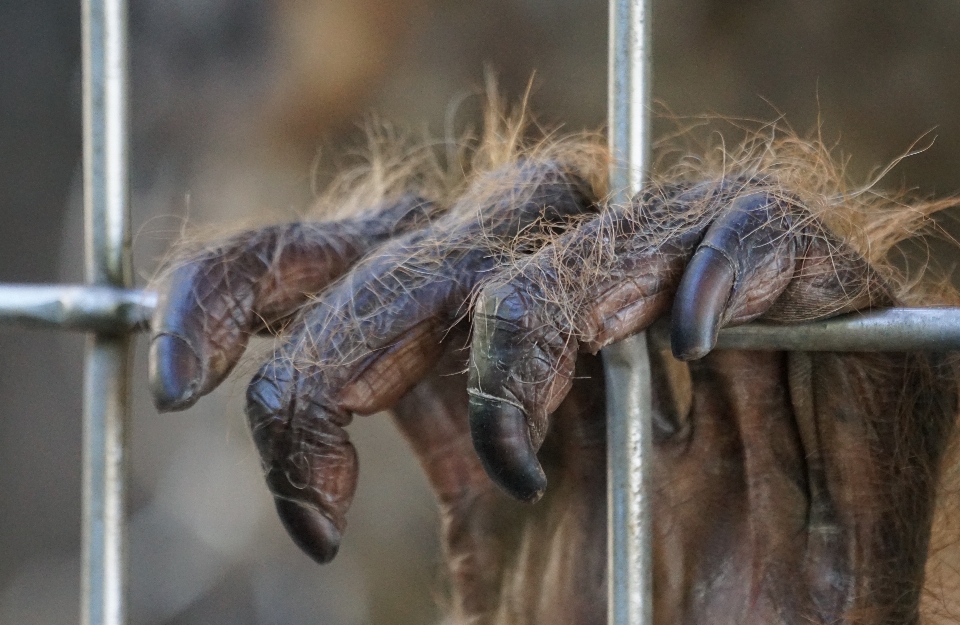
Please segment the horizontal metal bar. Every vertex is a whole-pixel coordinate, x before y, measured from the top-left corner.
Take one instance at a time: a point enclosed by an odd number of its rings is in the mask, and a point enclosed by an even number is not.
[[[146,329],[157,300],[156,292],[118,288],[106,286],[0,284],[0,323],[35,328],[48,328],[115,334]]]
[[[960,351],[960,308],[896,308],[865,313],[854,313],[822,321],[785,325],[777,325],[758,322],[720,330],[716,349],[756,350],[864,352],[926,350],[935,351]],[[669,346],[670,321],[667,317],[655,323],[650,331],[655,346],[662,349]]]
[[[775,325],[757,322],[720,331],[717,349],[808,351],[898,351],[923,350],[960,351],[960,308],[896,308],[866,313],[855,313],[823,321],[786,325]],[[80,285],[22,285],[0,284],[0,324],[12,324],[43,328],[58,328],[81,331],[112,332],[138,331],[147,329],[157,301],[157,294],[151,291]],[[669,318],[663,318],[650,329],[655,346],[669,346]]]
[[[897,351],[920,350],[945,351],[960,350],[960,308],[900,308],[861,314],[852,314],[824,321],[786,326],[755,323],[725,330],[720,333],[717,348],[722,349],[809,351]]]

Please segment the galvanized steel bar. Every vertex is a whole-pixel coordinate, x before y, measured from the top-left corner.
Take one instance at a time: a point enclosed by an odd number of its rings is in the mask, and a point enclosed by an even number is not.
[[[960,351],[960,308],[932,308],[900,308],[849,314],[827,320],[789,325],[775,325],[759,322],[723,329],[719,333],[716,349],[771,351],[835,352]],[[664,318],[657,321],[648,331],[651,345],[657,349],[668,349],[670,345],[670,319]]]
[[[82,0],[84,190],[87,282],[98,287],[129,288],[131,281],[128,168],[127,7],[125,0]],[[120,625],[126,621],[126,574],[125,490],[129,396],[130,337],[121,331],[95,333],[88,341],[85,369],[84,402],[83,525],[81,622],[85,625]]]
[[[717,349],[862,352],[931,350],[936,351],[960,351],[960,308],[930,307],[926,308],[896,308],[863,313],[854,313],[822,321],[785,325],[775,325],[758,322],[719,331]],[[154,291],[99,286],[7,284],[0,283],[0,323],[30,328],[109,333],[147,331],[159,295]],[[658,349],[669,346],[669,318],[662,318],[649,329],[649,339]]]
[[[608,622],[612,625],[647,625],[652,623],[652,520],[649,489],[652,454],[650,368],[645,332],[603,350],[607,395],[608,486]],[[651,87],[650,59],[651,55],[651,0],[610,0],[609,12],[608,133],[613,163],[610,174],[611,201],[623,204],[640,191],[648,163],[650,144],[649,104]]]
[[[154,292],[104,286],[0,284],[0,322],[35,329],[56,329],[108,333],[119,333],[146,329],[157,298]]]
[[[893,308],[861,313],[852,313],[831,319],[788,325],[776,325],[759,322],[721,330],[716,349],[733,349],[770,351],[836,352],[960,351],[960,308]],[[106,333],[139,332],[147,330],[157,304],[157,293],[144,290],[70,284],[0,284],[0,324],[32,328]],[[648,330],[648,339],[658,350],[670,346],[670,319],[664,316]]]
[[[651,70],[651,13],[650,0],[610,0],[608,91],[608,105],[609,145],[615,161],[610,173],[610,186],[613,202],[625,202],[641,190],[650,154],[650,101],[652,81]]]
[[[856,313],[824,321],[782,326],[754,323],[721,331],[718,338],[717,349],[864,352],[929,350],[933,351],[960,351],[960,308],[900,308],[867,313]]]
[[[903,351],[960,351],[960,308],[929,307],[925,308],[897,308],[861,313],[853,313],[827,320],[789,325],[775,325],[758,322],[720,330],[716,349],[860,352]],[[147,331],[159,295],[154,291],[99,286],[0,284],[0,324],[39,329],[56,329],[72,331],[110,333]],[[648,340],[656,349],[669,348],[670,318],[662,318],[648,330]]]

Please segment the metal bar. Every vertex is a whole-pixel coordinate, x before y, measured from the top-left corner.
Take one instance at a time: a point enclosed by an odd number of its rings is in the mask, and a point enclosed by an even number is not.
[[[130,288],[131,274],[129,224],[126,0],[82,0],[84,187],[86,272],[87,282],[102,287]],[[89,338],[85,363],[84,422],[82,581],[81,622],[85,625],[122,625],[126,619],[126,573],[125,489],[129,395],[130,336],[114,331],[97,333]]]
[[[865,313],[853,313],[828,320],[790,325],[773,325],[759,322],[720,330],[717,349],[854,352],[895,351],[960,351],[960,308],[937,308],[897,308]],[[147,331],[158,297],[154,291],[83,285],[28,285],[0,283],[0,324],[34,328],[109,333]],[[662,318],[648,330],[649,340],[657,349],[669,347],[669,318]]]
[[[898,308],[862,313],[853,313],[827,320],[789,325],[775,325],[757,322],[741,326],[722,329],[719,333],[716,349],[772,351],[839,352],[960,351],[960,308],[945,308]],[[668,349],[670,345],[670,319],[664,318],[654,323],[649,330],[651,345],[658,349]]]
[[[779,326],[757,323],[726,329],[719,333],[717,349],[859,352],[931,350],[929,351],[949,351],[960,350],[960,308],[903,308],[876,312],[849,315],[824,321],[786,326]]]
[[[8,324],[37,329],[57,329],[118,334],[147,328],[157,297],[154,292],[119,288],[106,286],[0,284],[0,324]]]
[[[650,141],[651,49],[651,13],[650,0],[610,0],[608,102],[609,145],[615,162],[610,173],[610,187],[613,202],[625,203],[641,191],[650,155]]]
[[[608,490],[608,621],[611,625],[648,625],[653,622],[652,599],[652,519],[649,494],[652,453],[650,367],[645,332],[603,349],[607,396]],[[609,0],[609,55],[608,100],[609,145],[613,161],[610,174],[611,201],[623,204],[640,191],[649,161],[651,66],[651,4],[650,0]]]

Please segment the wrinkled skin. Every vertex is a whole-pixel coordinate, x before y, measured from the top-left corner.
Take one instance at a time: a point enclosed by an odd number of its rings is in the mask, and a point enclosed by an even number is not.
[[[818,225],[796,201],[764,180],[730,178],[652,190],[627,207],[600,209],[578,173],[555,163],[529,160],[484,175],[448,210],[410,196],[345,222],[288,225],[241,234],[185,262],[169,276],[153,324],[150,375],[159,409],[184,410],[222,381],[240,358],[249,334],[266,329],[280,332],[280,345],[248,386],[247,414],[280,519],[298,546],[320,563],[335,557],[358,476],[357,454],[345,430],[353,416],[388,410],[417,455],[438,498],[452,597],[451,623],[598,624],[606,621],[606,509],[604,391],[598,350],[671,315],[671,350],[653,345],[655,609],[657,623],[913,623],[916,619],[939,466],[957,412],[952,373],[942,356],[914,354],[824,354],[712,351],[719,328],[759,318],[786,323],[896,304],[894,296],[861,258]],[[503,248],[523,233],[529,242],[507,257]],[[563,232],[572,217],[598,213]]]

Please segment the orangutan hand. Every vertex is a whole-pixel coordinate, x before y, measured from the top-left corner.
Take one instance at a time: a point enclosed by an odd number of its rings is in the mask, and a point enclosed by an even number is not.
[[[863,614],[878,623],[916,613],[916,597],[884,579],[878,566],[900,567],[910,585],[923,579],[911,557],[925,549],[932,498],[928,475],[935,470],[942,450],[914,426],[895,442],[873,444],[904,413],[902,388],[915,377],[905,357],[805,356],[735,352],[711,354],[719,328],[759,318],[781,321],[806,320],[893,303],[893,297],[864,260],[823,227],[790,193],[763,178],[735,177],[653,186],[629,205],[600,209],[584,174],[562,162],[531,158],[479,175],[449,209],[410,195],[350,221],[282,226],[245,233],[183,263],[172,273],[153,321],[150,378],[159,409],[183,410],[222,381],[238,360],[252,331],[278,329],[283,343],[253,378],[247,393],[247,414],[280,518],[297,544],[320,563],[336,556],[357,480],[357,455],[345,429],[353,417],[389,409],[422,463],[440,502],[456,623],[603,623],[606,617],[605,438],[602,372],[595,354],[601,347],[640,331],[672,310],[672,355],[654,352],[656,462],[655,507],[658,623],[849,622]],[[916,530],[883,520],[890,505],[910,500]],[[927,405],[912,407],[911,419],[933,416],[942,435],[949,410],[930,398]],[[900,444],[918,452],[904,465],[877,456]],[[881,483],[896,472],[896,486]]]

